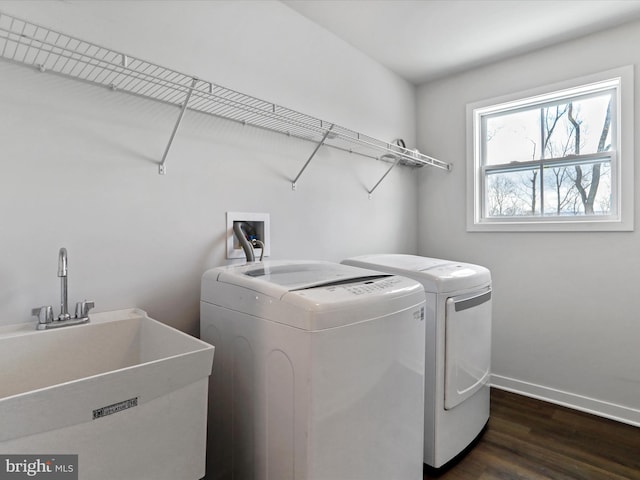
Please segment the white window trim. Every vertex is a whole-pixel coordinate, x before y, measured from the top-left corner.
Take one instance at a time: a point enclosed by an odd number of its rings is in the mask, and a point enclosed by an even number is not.
[[[467,121],[467,232],[483,232],[608,231],[634,231],[634,66],[630,65],[538,88],[468,104],[466,109]],[[613,178],[617,192],[617,211],[615,215],[602,217],[551,218],[537,217],[498,219],[482,219],[481,211],[484,176],[480,158],[475,158],[475,152],[480,150],[481,135],[477,134],[474,127],[477,111],[487,112],[487,107],[494,106],[497,111],[502,104],[522,100],[522,104],[539,102],[547,96],[559,91],[605,81],[614,78],[620,78],[617,101],[618,114],[617,131],[617,148],[611,164],[617,167]]]

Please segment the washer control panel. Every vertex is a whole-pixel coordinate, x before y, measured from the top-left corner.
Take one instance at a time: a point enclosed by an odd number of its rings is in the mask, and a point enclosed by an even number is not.
[[[354,284],[343,285],[336,287],[329,287],[332,288],[341,288],[354,295],[378,294],[384,291],[393,290],[398,284],[400,279],[397,277],[391,277],[377,280],[370,280]]]

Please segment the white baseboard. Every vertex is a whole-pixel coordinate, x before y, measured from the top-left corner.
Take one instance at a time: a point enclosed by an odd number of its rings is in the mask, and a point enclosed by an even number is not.
[[[627,407],[591,398],[547,387],[493,374],[491,377],[491,386],[500,389],[556,404],[614,420],[635,426],[640,428],[640,410]]]

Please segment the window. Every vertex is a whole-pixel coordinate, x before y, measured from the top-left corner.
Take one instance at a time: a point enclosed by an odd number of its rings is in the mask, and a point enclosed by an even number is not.
[[[469,178],[468,231],[633,230],[633,67],[626,67],[590,77],[524,94],[468,105],[469,127]]]

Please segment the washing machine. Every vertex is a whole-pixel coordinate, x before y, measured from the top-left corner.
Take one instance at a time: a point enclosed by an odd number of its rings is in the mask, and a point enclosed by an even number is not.
[[[424,367],[425,301],[422,286],[415,280],[334,263],[298,261],[271,261],[215,268],[203,274],[201,293],[201,338],[216,347],[216,361],[210,380],[210,396],[207,479],[228,478],[254,480],[359,480],[422,479]]]
[[[490,271],[482,266],[426,257],[396,254],[392,255],[369,255],[346,259],[343,263],[408,277],[418,281],[425,287],[427,319],[425,343],[425,404],[424,463],[438,469],[465,450],[481,433],[489,418],[490,404],[489,386],[491,349],[491,299],[492,291]]]

